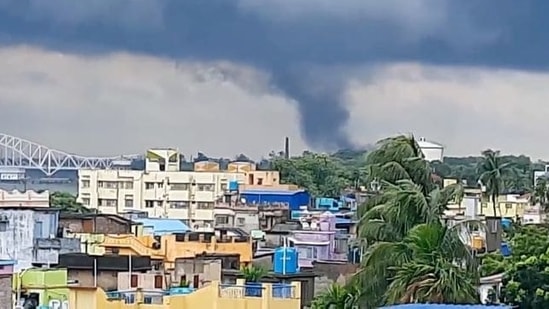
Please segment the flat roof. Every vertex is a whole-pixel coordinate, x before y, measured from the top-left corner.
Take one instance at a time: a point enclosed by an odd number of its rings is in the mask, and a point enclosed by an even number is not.
[[[269,195],[294,195],[298,193],[302,193],[307,191],[303,190],[258,190],[251,189],[247,190],[244,190],[239,193],[244,194],[250,194]]]

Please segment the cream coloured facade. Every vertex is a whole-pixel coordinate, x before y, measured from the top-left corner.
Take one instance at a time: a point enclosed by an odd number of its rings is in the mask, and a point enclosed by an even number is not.
[[[49,207],[50,205],[49,197],[50,197],[49,191],[43,191],[39,192],[31,190],[29,190],[22,192],[15,190],[9,191],[0,189],[0,207]]]
[[[88,208],[98,209],[101,213],[119,214],[134,211],[146,211],[150,217],[162,217],[189,220],[189,223],[214,223],[214,204],[226,191],[230,181],[238,181],[241,185],[245,183],[246,177],[245,173],[213,172],[163,171],[111,170],[79,170],[78,201]]]
[[[78,201],[87,207],[109,214],[119,214],[135,211],[146,211],[150,217],[159,217],[181,219],[194,226],[213,225],[215,220],[214,211],[214,206],[228,191],[229,182],[236,181],[243,190],[249,186],[266,189],[271,188],[276,189],[281,186],[278,171],[257,171],[254,163],[246,162],[234,162],[229,164],[228,169],[224,171],[219,169],[219,164],[207,161],[195,163],[194,171],[180,171],[180,156],[178,150],[167,148],[165,149],[149,149],[145,156],[145,171],[122,169],[98,170],[78,170]]]

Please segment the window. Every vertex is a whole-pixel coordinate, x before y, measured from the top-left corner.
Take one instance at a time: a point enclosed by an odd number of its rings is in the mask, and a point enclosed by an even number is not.
[[[154,206],[154,201],[148,200],[146,200],[145,203],[145,208],[153,208]]]
[[[152,182],[146,182],[145,185],[145,189],[147,190],[154,189],[154,183]]]
[[[130,287],[133,288],[137,288],[138,284],[138,276],[133,274],[132,273],[131,278]]]
[[[212,184],[199,184],[198,187],[198,191],[214,191],[214,185]]]
[[[505,205],[506,209],[511,209],[513,207],[512,203],[506,203]]]
[[[163,276],[161,275],[156,275],[154,281],[154,288],[157,289],[162,289],[163,287]]]
[[[187,183],[171,183],[170,185],[170,189],[176,191],[184,191],[189,189],[189,184]]]
[[[347,241],[346,239],[336,239],[335,242],[335,253],[347,253],[348,250]]]
[[[263,178],[258,178],[257,181],[257,185],[262,185],[263,183]]]
[[[228,185],[226,183],[222,183],[220,187],[221,191],[227,191],[228,187]]]
[[[126,208],[133,208],[133,196],[131,195],[125,195],[124,206]]]
[[[214,207],[214,203],[212,202],[198,202],[197,204],[197,208],[200,209],[213,209]]]
[[[89,206],[90,204],[90,198],[82,198],[82,204],[85,206]]]
[[[81,182],[82,188],[89,188],[90,186],[90,180],[82,180],[82,184]]]
[[[5,221],[0,221],[0,232],[4,232],[8,230],[9,222],[4,220]]]
[[[98,186],[99,188],[112,189],[117,189],[118,187],[118,182],[110,181],[98,181]]]
[[[189,204],[189,202],[187,201],[170,201],[170,208],[174,208],[179,209],[184,208],[188,208]]]
[[[227,224],[229,223],[229,219],[228,216],[217,216],[215,220],[216,220],[216,224]]]
[[[116,207],[117,205],[117,201],[114,199],[98,199],[98,204],[99,206],[108,207]]]
[[[43,238],[43,223],[40,221],[35,221],[34,230],[34,238],[40,239],[38,238]]]
[[[245,218],[237,218],[238,225],[245,225],[245,220],[246,222]]]
[[[133,181],[124,181],[119,183],[119,188],[122,189],[133,189]]]
[[[314,254],[313,253],[313,247],[299,247],[297,251],[298,251],[298,256],[301,258],[309,259],[313,259]]]

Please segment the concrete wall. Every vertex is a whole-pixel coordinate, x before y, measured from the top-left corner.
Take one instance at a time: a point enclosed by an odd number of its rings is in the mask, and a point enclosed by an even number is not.
[[[118,286],[118,271],[98,271],[97,276],[97,286],[107,291],[116,290]],[[80,286],[87,287],[94,287],[95,282],[94,281],[93,271],[89,270],[68,270],[68,280],[77,280]]]
[[[16,206],[21,207],[49,207],[49,191],[37,192],[32,190],[28,190],[24,192],[21,192],[17,190],[9,191],[0,189],[0,207],[12,207]]]
[[[301,289],[299,283],[292,283],[292,292],[285,298],[281,298],[273,297],[271,284],[263,284],[263,290],[262,297],[244,297],[244,286],[240,285],[220,286],[218,282],[213,282],[212,284],[187,295],[178,295],[164,298],[164,304],[144,304],[139,302],[143,299],[143,294],[140,290],[134,293],[136,301],[132,304],[126,304],[121,300],[108,300],[105,292],[99,289],[76,287],[70,289],[70,304],[71,308],[90,308],[113,309],[178,309],[213,308],[236,309],[246,308],[247,309],[297,309],[301,308]]]
[[[72,233],[87,233],[110,234],[132,234],[131,225],[122,223],[105,216],[96,216],[98,217],[86,218],[64,218],[60,219],[59,225],[64,228],[68,229]],[[91,230],[87,227],[91,227]]]
[[[34,211],[28,210],[18,210],[0,209],[0,217],[5,216],[8,222],[6,231],[0,231],[0,259],[17,260],[17,264],[15,266],[15,271],[31,267],[33,260],[34,232],[35,224]]]
[[[0,309],[11,309],[13,308],[12,299],[12,276],[10,275],[1,275],[0,278]]]
[[[172,282],[177,284],[181,282],[182,277],[185,276],[187,281],[193,284],[193,280],[195,275],[199,275],[199,286],[195,288],[203,287],[203,285],[213,281],[221,281],[221,273],[222,269],[221,260],[210,260],[188,259],[177,259],[175,265],[175,269],[172,275]]]

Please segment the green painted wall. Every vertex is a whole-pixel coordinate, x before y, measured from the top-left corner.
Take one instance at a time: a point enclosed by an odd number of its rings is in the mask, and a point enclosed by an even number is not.
[[[40,305],[48,305],[51,300],[57,300],[61,302],[68,300],[69,296],[69,290],[67,286],[67,269],[43,269],[37,268],[35,269],[29,269],[13,276],[13,280],[14,290],[18,290],[19,280],[21,284],[20,288],[28,293],[38,293],[40,296]]]

